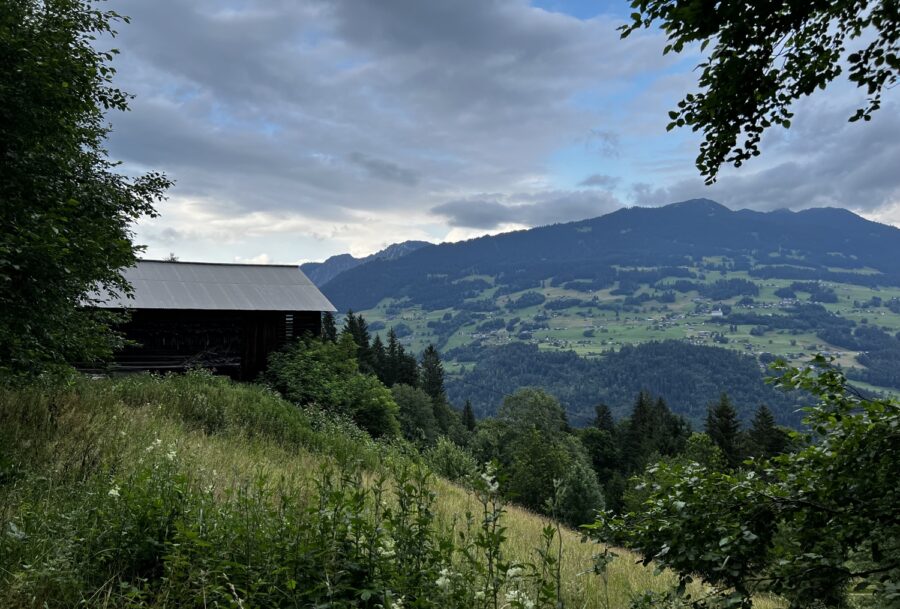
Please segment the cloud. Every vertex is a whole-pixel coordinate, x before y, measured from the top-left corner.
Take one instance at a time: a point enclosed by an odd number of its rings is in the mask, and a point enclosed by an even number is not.
[[[488,230],[492,230],[505,225],[528,227],[589,218],[605,214],[620,207],[621,203],[612,194],[583,191],[551,191],[538,194],[522,194],[508,197],[495,195],[450,201],[432,208],[431,212],[444,218],[450,226]]]
[[[401,167],[393,163],[381,159],[373,158],[358,152],[352,152],[349,156],[350,160],[364,169],[373,177],[384,180],[395,182],[409,186],[413,186],[417,183],[419,179],[415,172]]]
[[[794,125],[790,130],[772,131],[764,142],[760,163],[752,163],[738,170],[726,167],[716,184],[706,187],[698,175],[661,186],[640,182],[630,184],[631,203],[652,206],[698,197],[712,198],[734,209],[746,208],[764,211],[782,208],[799,209],[814,207],[843,207],[875,217],[894,218],[888,211],[900,204],[900,176],[896,159],[900,158],[900,103],[888,102],[870,123],[847,123],[844,111],[846,104],[824,104],[807,101],[798,108]]]
[[[161,169],[176,180],[160,219],[138,223],[138,234],[153,251],[227,260],[267,253],[275,260],[318,259],[346,251],[364,255],[392,242],[418,238],[436,240],[509,226],[527,226],[594,216],[626,203],[658,204],[704,195],[735,207],[805,206],[828,203],[876,213],[897,201],[900,130],[897,106],[886,103],[871,125],[846,126],[853,90],[806,103],[808,121],[798,109],[791,132],[767,136],[763,158],[738,172],[726,171],[714,189],[704,188],[693,167],[698,137],[688,132],[665,133],[666,113],[695,82],[694,57],[661,56],[665,36],[654,30],[619,39],[619,18],[601,15],[586,20],[534,7],[525,0],[458,0],[452,3],[415,0],[246,0],[235,4],[213,0],[133,2],[110,0],[110,9],[132,16],[132,23],[120,27],[117,83],[133,95],[132,112],[112,115],[111,155],[130,173]],[[601,155],[605,174],[592,174]],[[554,165],[561,151],[573,153]]]
[[[612,188],[618,185],[621,180],[619,177],[599,173],[597,174],[592,174],[579,182],[579,186],[586,187],[593,187]]]

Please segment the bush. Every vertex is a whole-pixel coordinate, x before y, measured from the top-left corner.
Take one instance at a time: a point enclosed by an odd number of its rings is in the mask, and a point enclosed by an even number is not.
[[[466,449],[456,444],[443,435],[437,441],[434,446],[425,451],[424,458],[427,465],[438,475],[451,481],[459,483],[469,483],[478,475],[479,467],[473,455]]]
[[[267,384],[278,391],[287,399],[301,406],[315,406],[349,417],[374,437],[392,436],[400,432],[397,418],[398,408],[389,390],[373,376],[360,373],[355,355],[356,348],[350,333],[343,333],[337,343],[306,337],[296,341],[270,356],[268,369],[263,376]]]

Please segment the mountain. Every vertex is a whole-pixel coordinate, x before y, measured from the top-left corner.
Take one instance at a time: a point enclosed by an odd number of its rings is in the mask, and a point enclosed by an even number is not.
[[[391,245],[375,254],[360,258],[356,258],[349,254],[341,254],[330,257],[323,262],[312,262],[301,265],[301,269],[313,283],[320,287],[345,271],[374,260],[382,260],[391,261],[423,248],[433,245],[427,242],[411,240]]]
[[[794,212],[783,210],[773,212],[735,211],[708,199],[697,199],[655,208],[625,208],[597,218],[478,238],[463,242],[425,247],[395,259],[373,258],[335,275],[321,287],[338,309],[370,310],[384,299],[404,300],[430,311],[455,305],[479,290],[478,276],[490,276],[503,292],[515,292],[551,280],[558,284],[575,281],[591,282],[595,288],[608,287],[621,278],[621,267],[686,268],[705,258],[728,257],[731,270],[755,270],[757,277],[849,281],[865,285],[900,285],[900,229],[868,221],[844,209],[822,208]]]

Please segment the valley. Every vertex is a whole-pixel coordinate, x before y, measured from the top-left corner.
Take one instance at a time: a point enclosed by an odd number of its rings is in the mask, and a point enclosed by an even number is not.
[[[834,359],[860,389],[884,395],[900,390],[900,230],[871,222],[844,210],[814,209],[798,213],[734,211],[710,200],[693,200],[652,209],[630,208],[597,218],[438,246],[421,246],[406,255],[372,261],[336,275],[321,288],[340,309],[360,311],[383,341],[391,327],[403,345],[416,354],[432,343],[444,356],[450,395],[470,400],[486,415],[495,411],[490,387],[477,387],[477,369],[493,350],[517,343],[534,346],[537,376],[529,380],[545,388],[559,380],[539,375],[541,354],[572,353],[596,363],[625,348],[667,341],[725,349],[755,362],[762,373],[777,357],[799,366],[817,352]],[[591,411],[586,402],[609,394],[601,389],[575,403],[565,403],[570,415]],[[624,413],[628,403],[610,403],[615,412]]]

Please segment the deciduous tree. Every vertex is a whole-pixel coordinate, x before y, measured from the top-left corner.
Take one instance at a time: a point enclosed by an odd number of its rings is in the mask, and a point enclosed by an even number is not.
[[[117,51],[104,49],[116,23],[128,20],[83,0],[18,0],[0,2],[0,193],[0,376],[7,378],[29,376],[72,361],[89,361],[109,356],[117,341],[102,317],[83,307],[85,297],[100,285],[122,294],[130,291],[121,271],[134,263],[140,248],[133,243],[132,225],[139,217],[155,215],[153,204],[162,197],[170,182],[157,172],[133,178],[117,172],[117,163],[108,157],[103,145],[109,130],[105,113],[128,109],[128,95],[113,85],[114,69],[110,63]]]
[[[712,46],[699,66],[699,91],[687,94],[671,113],[669,128],[687,126],[705,135],[696,164],[709,183],[714,182],[721,164],[730,163],[738,166],[759,153],[759,142],[764,131],[774,125],[791,127],[793,101],[827,87],[847,69],[848,79],[867,92],[868,102],[851,116],[850,120],[868,119],[881,106],[882,92],[896,86],[900,72],[900,4],[895,0],[838,0],[834,1],[754,2],[727,0],[712,3],[701,0],[632,0],[631,22],[621,28],[623,37],[658,23],[669,39],[664,53],[699,48],[701,52]]]

